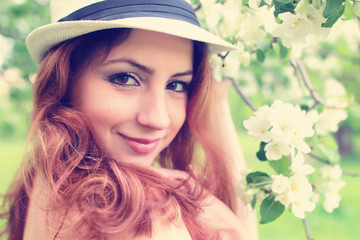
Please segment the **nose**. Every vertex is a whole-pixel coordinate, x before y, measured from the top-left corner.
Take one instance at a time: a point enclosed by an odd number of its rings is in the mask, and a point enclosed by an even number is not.
[[[160,130],[167,128],[170,124],[170,120],[166,102],[166,93],[163,91],[151,91],[144,93],[141,104],[141,106],[137,114],[137,121],[140,125],[151,128],[155,129]]]

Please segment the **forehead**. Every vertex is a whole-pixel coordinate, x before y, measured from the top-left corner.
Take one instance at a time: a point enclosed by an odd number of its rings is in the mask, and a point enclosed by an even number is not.
[[[177,61],[181,64],[184,63],[188,64],[192,64],[193,58],[193,43],[191,40],[162,33],[150,31],[145,30],[133,29],[130,33],[126,40],[111,49],[106,59],[111,59],[115,58],[119,56],[132,56],[136,58],[141,58],[148,59],[154,62],[162,58],[167,58],[168,61]]]

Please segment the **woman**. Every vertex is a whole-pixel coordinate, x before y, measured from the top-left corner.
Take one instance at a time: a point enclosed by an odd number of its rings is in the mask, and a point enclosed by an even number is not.
[[[34,87],[34,110],[29,138],[31,150],[5,202],[10,205],[7,233],[10,239],[248,239],[257,239],[256,228],[252,212],[235,197],[233,173],[236,164],[245,169],[226,98],[227,83],[214,84],[209,63],[208,48],[212,52],[231,50],[232,46],[201,28],[190,5],[182,0],[163,1],[159,0],[103,1],[75,1],[53,0],[51,4],[53,23],[34,30],[27,39],[27,46],[32,57],[40,64]]]

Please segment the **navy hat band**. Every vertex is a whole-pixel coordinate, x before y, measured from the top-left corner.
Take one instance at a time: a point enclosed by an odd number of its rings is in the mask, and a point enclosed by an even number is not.
[[[85,20],[98,20],[107,21],[126,18],[141,17],[156,17],[167,18],[185,21],[195,25],[201,27],[199,22],[191,5],[183,0],[107,0],[105,1],[99,2],[92,4],[80,9],[61,19],[57,22]]]

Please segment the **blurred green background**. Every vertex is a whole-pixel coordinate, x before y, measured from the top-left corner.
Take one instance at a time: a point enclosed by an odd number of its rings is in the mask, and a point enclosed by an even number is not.
[[[24,43],[26,35],[34,28],[49,22],[48,7],[48,0],[0,0],[0,194],[5,193],[21,161],[25,147],[31,112],[31,79],[36,70],[37,66],[30,58],[26,50]],[[342,160],[341,164],[344,170],[360,174],[360,106],[358,96],[360,96],[360,60],[359,53],[360,39],[352,39],[357,47],[357,52],[348,46],[348,33],[332,42],[320,43],[317,49],[305,56],[309,59],[315,55],[324,65],[324,69],[313,68],[309,70],[309,75],[314,85],[320,90],[323,82],[324,71],[330,76],[340,81],[347,89],[349,96],[354,97],[354,101],[349,110],[348,119],[342,122],[338,132],[333,134],[334,139],[338,142]],[[315,240],[327,239],[356,240],[360,239],[359,219],[360,215],[360,177],[352,177],[344,175],[343,179],[348,183],[341,191],[342,197],[340,207],[331,214],[324,211],[321,205],[318,205],[315,211],[307,215],[311,234]],[[279,60],[272,58],[271,51],[262,65],[255,61],[249,66],[242,69],[243,74],[236,79],[242,88],[257,106],[271,102],[274,98],[287,99],[291,93],[291,81],[284,72],[284,65],[289,65],[288,59]],[[268,170],[267,165],[257,160],[255,156],[259,143],[246,135],[241,122],[253,113],[232,88],[229,98],[232,106],[234,120],[239,132],[240,141],[250,169],[255,170]],[[264,225],[259,225],[261,240],[289,239],[294,240],[307,239],[301,221],[289,213],[285,213],[277,221]],[[341,69],[333,72],[328,60],[334,57]],[[269,72],[275,76],[271,81],[267,81]],[[355,27],[354,31],[359,31]]]

